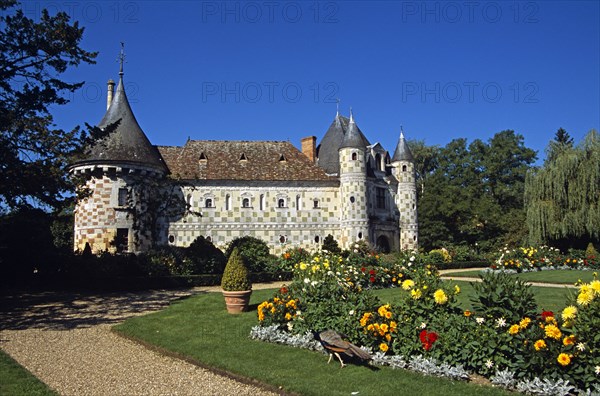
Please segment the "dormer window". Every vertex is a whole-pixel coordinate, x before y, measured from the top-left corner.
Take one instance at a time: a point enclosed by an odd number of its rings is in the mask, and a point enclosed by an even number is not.
[[[242,153],[240,157],[240,161],[246,161],[248,160],[246,155],[244,154],[246,153]]]
[[[205,161],[207,161],[207,157],[204,152],[201,152],[201,153],[199,157],[199,161],[207,162]]]
[[[358,158],[358,156],[356,152],[353,152],[351,156],[352,161],[356,161]]]
[[[213,202],[212,198],[209,198],[205,199],[205,207],[208,208],[212,208],[213,206]]]
[[[282,153],[279,158],[279,162],[285,162],[287,161],[284,155]]]
[[[245,208],[250,208],[250,199],[248,198],[243,198],[242,201],[242,207]]]
[[[285,199],[281,198],[279,199],[278,200],[278,207],[281,208],[285,208]]]

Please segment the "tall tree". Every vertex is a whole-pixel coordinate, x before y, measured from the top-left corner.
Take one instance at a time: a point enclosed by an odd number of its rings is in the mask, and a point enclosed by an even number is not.
[[[439,148],[437,145],[431,146],[427,146],[424,140],[415,140],[413,139],[408,141],[409,147],[414,157],[417,188],[417,197],[419,200],[423,196],[425,187],[425,182],[437,167],[437,164]]]
[[[51,17],[44,9],[38,22],[25,16],[15,0],[0,0],[0,110],[0,207],[5,209],[33,205],[57,208],[64,199],[64,193],[72,188],[65,171],[71,156],[81,152],[83,146],[89,143],[90,134],[78,127],[68,132],[55,128],[49,106],[66,104],[68,95],[82,86],[84,82],[70,83],[58,79],[68,68],[83,63],[93,64],[97,53],[83,50],[79,47],[84,31],[77,22],[70,23],[68,15],[62,11]]]
[[[573,148],[574,139],[569,135],[567,131],[561,127],[557,131],[553,140],[549,144],[546,150],[546,162],[554,160],[562,150]]]
[[[525,147],[523,137],[507,129],[496,134],[487,142],[477,139],[468,145],[466,139],[456,139],[437,151],[435,163],[436,167],[424,182],[424,192],[418,205],[419,215],[420,243],[427,249],[443,246],[449,244],[477,244],[482,248],[489,249],[505,243],[517,243],[526,237],[525,216],[523,205],[524,184],[526,172],[536,157],[536,152]]]
[[[597,131],[591,130],[577,147],[565,147],[556,152],[552,160],[546,162],[542,168],[532,170],[528,175],[525,187],[525,197],[527,208],[527,222],[531,243],[557,243],[565,247],[584,247],[590,241],[597,242],[600,238],[600,137]]]

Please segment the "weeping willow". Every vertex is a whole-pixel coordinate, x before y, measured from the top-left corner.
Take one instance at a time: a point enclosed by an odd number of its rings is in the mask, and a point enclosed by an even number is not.
[[[551,240],[566,239],[600,239],[600,136],[597,131],[591,129],[580,144],[574,147],[550,145],[548,150],[552,151],[548,157],[553,159],[546,162],[543,167],[531,170],[526,176],[524,196],[527,218],[527,223],[531,243],[546,243]]]

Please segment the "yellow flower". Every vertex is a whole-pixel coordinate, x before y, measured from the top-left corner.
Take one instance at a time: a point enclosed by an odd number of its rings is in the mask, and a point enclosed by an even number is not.
[[[414,289],[412,290],[411,291],[411,295],[413,299],[417,300],[421,298],[422,294],[421,290],[419,289]]]
[[[299,266],[302,271],[303,269],[303,271],[307,269],[307,264],[303,262],[301,262]]]
[[[292,316],[289,312],[285,314],[285,318],[288,322],[289,321],[292,319]]]
[[[552,324],[546,326],[544,330],[545,332],[546,337],[555,339],[556,340],[560,340],[562,336],[560,329],[556,326]]]
[[[385,343],[381,343],[379,347],[381,351],[385,352],[384,353],[388,351],[389,348],[387,344]]]
[[[570,364],[571,360],[571,356],[565,353],[561,353],[557,358],[558,363],[563,366],[566,366]]]
[[[385,315],[386,319],[391,319],[392,315],[392,312],[388,311],[387,311]]]
[[[434,292],[434,300],[437,304],[441,305],[445,304],[448,300],[448,298],[446,294],[442,289],[439,289]]]
[[[563,339],[563,345],[567,346],[574,345],[575,343],[575,336],[573,335],[569,335]]]
[[[525,318],[520,321],[519,326],[522,330],[523,329],[527,328],[530,323],[531,323],[531,319],[529,318]]]
[[[311,268],[312,272],[315,273],[321,268],[317,265],[313,265]]]
[[[518,333],[520,329],[519,325],[515,324],[513,324],[509,329],[509,334],[514,335],[518,334]]]
[[[385,337],[388,342],[391,341],[391,333],[390,335],[389,333],[385,335]]]
[[[534,347],[536,351],[541,351],[539,350],[544,349],[547,347],[546,343],[543,339],[539,339],[534,343]]]
[[[393,332],[397,329],[397,323],[395,321],[391,321],[389,327],[390,325],[390,331]]]
[[[415,284],[413,280],[408,279],[404,281],[403,280],[401,287],[405,290],[409,290],[413,288]]]
[[[386,305],[380,306],[378,310],[378,314],[382,317],[385,317],[387,312],[391,305],[387,304]]]
[[[599,280],[595,280],[590,283],[590,287],[596,295],[600,295],[600,282]]]
[[[385,323],[381,324],[380,328],[381,332],[385,333],[384,334],[388,332],[389,328],[390,327],[386,324]]]
[[[578,305],[587,306],[593,299],[593,292],[588,292],[590,291],[585,292],[583,291],[578,295],[577,300]]]
[[[373,324],[369,324],[367,327],[368,332],[369,331],[373,331],[374,327]]]
[[[562,318],[564,321],[568,321],[574,319],[578,311],[578,309],[574,306],[568,306],[562,310]]]
[[[459,294],[461,291],[460,287],[457,285],[455,285],[455,294]]]
[[[465,310],[464,312],[464,316],[466,317],[470,317],[472,314],[472,312],[468,310]]]

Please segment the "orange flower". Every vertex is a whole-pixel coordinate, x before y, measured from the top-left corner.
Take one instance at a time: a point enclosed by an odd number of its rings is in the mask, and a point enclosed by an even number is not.
[[[464,312],[464,316],[466,317],[470,317],[472,314],[472,312],[468,310],[465,310]]]

